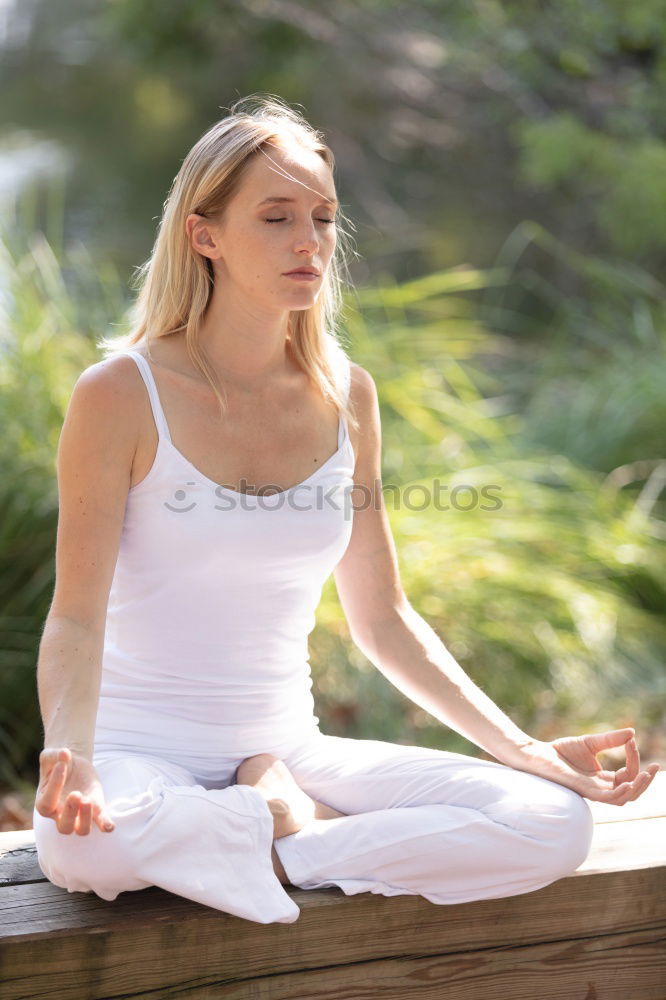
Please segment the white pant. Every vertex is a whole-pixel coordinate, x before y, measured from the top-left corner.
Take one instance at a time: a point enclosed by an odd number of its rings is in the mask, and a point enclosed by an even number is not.
[[[306,794],[348,815],[330,820],[314,820],[296,833],[273,842],[291,884],[306,889],[337,885],[348,895],[367,891],[384,895],[417,894],[439,905],[515,895],[537,890],[574,871],[588,855],[594,823],[586,800],[563,785],[496,763],[446,751],[318,734],[281,756]],[[94,759],[116,830],[105,834],[94,825],[90,835],[60,834],[53,820],[34,813],[35,837],[41,869],[53,883],[70,891],[91,891],[110,901],[121,892],[157,885],[176,894],[259,923],[294,922],[301,912],[276,877],[272,866],[273,820],[266,801],[254,787],[230,784],[241,758],[226,758],[216,782],[199,778],[177,763],[146,756],[138,754],[98,754]]]

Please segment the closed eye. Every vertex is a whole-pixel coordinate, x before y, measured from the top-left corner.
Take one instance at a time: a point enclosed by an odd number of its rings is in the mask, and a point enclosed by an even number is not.
[[[286,216],[285,218],[268,219],[263,220],[267,223],[272,223],[286,221]],[[324,219],[320,218],[316,220],[327,224],[335,224],[336,220],[332,219]]]

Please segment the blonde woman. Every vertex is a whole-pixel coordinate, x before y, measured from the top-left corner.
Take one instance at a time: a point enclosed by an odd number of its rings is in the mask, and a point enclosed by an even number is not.
[[[38,685],[45,737],[33,820],[39,861],[49,880],[71,891],[91,891],[105,899],[153,885],[258,923],[293,922],[300,911],[283,886],[339,886],[345,893],[418,894],[439,905],[533,892],[576,869],[589,851],[593,823],[586,798],[621,805],[644,792],[659,765],[641,770],[633,728],[542,742],[522,731],[469,679],[431,628],[411,607],[403,590],[381,490],[379,409],[373,377],[349,359],[335,336],[344,254],[333,155],[318,132],[278,97],[255,95],[240,101],[193,146],[172,183],[152,256],[142,269],[132,332],[120,342],[104,342],[106,357],[81,373],[72,394],[58,449],[59,516],[55,591],[40,645]],[[332,571],[354,643],[402,692],[497,759],[492,761],[421,747],[322,734],[311,693],[308,639],[323,584]],[[596,754],[624,743],[628,762],[618,773],[601,770]]]

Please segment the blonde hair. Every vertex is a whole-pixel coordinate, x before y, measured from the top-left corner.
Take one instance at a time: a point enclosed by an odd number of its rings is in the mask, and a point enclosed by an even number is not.
[[[264,147],[283,142],[292,148],[297,144],[320,155],[333,172],[335,165],[333,153],[316,130],[300,114],[275,95],[254,94],[236,101],[227,109],[231,113],[213,125],[191,148],[173,181],[165,205],[150,259],[140,266],[130,284],[139,291],[128,312],[130,332],[118,337],[104,337],[96,343],[106,359],[138,344],[146,344],[149,358],[151,341],[184,330],[187,352],[194,366],[211,385],[224,415],[227,405],[217,377],[199,341],[199,333],[214,284],[212,261],[192,249],[184,224],[189,213],[220,216],[240,186],[251,158],[266,152]],[[338,225],[338,241],[317,300],[309,309],[292,311],[289,318],[289,338],[293,355],[324,397],[329,398],[354,426],[358,426],[346,396],[349,358],[339,336],[338,322],[343,306],[342,272],[351,287],[348,270],[349,234]]]

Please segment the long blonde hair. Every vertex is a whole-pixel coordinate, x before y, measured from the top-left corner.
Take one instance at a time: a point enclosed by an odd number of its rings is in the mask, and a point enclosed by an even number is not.
[[[199,333],[214,284],[212,261],[192,250],[184,224],[189,213],[220,216],[239,187],[252,157],[264,153],[264,146],[286,142],[320,154],[333,173],[335,166],[334,155],[317,130],[299,113],[274,94],[254,94],[236,101],[227,109],[231,113],[213,125],[191,148],[173,181],[166,200],[152,253],[146,262],[137,269],[130,286],[139,291],[128,311],[130,331],[118,337],[103,337],[96,343],[106,359],[140,343],[146,344],[149,358],[151,341],[184,330],[187,352],[194,366],[211,385],[224,415],[227,407],[222,386],[199,341]],[[337,328],[343,305],[343,273],[349,286],[348,253],[353,253],[349,234],[338,224],[336,248],[316,302],[309,309],[292,311],[288,320],[291,352],[323,396],[329,398],[354,426],[358,425],[345,394],[349,359]]]

